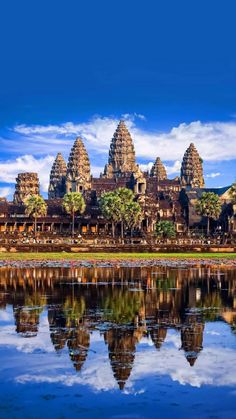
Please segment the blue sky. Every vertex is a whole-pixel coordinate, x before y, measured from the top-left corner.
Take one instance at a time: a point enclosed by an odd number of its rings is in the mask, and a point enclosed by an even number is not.
[[[38,2],[10,0],[0,5],[0,76],[0,195],[11,195],[14,179],[18,171],[38,170],[43,193],[46,192],[50,165],[56,153],[61,150],[66,158],[77,134],[82,135],[89,152],[94,174],[98,174],[106,161],[110,138],[118,120],[123,114],[132,133],[136,148],[137,160],[145,169],[159,155],[167,166],[170,178],[178,175],[180,161],[184,151],[193,140],[203,157],[206,182],[207,186],[224,186],[235,180],[236,143],[236,59],[235,50],[236,28],[235,22],[236,4],[234,0],[200,0],[196,1],[174,0],[129,0],[43,1]]]

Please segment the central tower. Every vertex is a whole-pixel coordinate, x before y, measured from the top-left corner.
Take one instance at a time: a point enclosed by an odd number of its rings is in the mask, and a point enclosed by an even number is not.
[[[118,125],[116,130],[113,136],[110,146],[108,163],[105,167],[103,176],[108,178],[119,177],[123,176],[126,174],[136,173],[138,171],[138,167],[136,163],[135,152],[132,138],[123,120],[121,120]]]
[[[87,190],[91,188],[91,182],[90,163],[89,158],[82,139],[78,137],[75,141],[70,153],[67,167],[66,182],[66,192],[80,192],[82,193]]]

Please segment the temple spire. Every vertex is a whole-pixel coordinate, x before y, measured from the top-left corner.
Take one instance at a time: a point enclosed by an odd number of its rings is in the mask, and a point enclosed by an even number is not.
[[[198,152],[193,143],[191,143],[189,147],[187,149],[184,155],[181,168],[181,180],[184,185],[190,186],[193,188],[200,188],[204,187],[204,180],[203,175],[202,160],[200,157]]]
[[[16,179],[15,190],[14,194],[13,199],[14,204],[23,204],[26,198],[30,195],[39,195],[40,193],[40,188],[38,174],[33,172],[26,172],[24,173],[19,173]]]
[[[87,151],[81,138],[78,137],[75,141],[70,153],[67,167],[66,184],[66,191],[68,192],[72,191],[73,192],[83,192],[91,187],[91,180],[90,163]]]
[[[136,164],[135,152],[132,138],[126,126],[125,121],[121,120],[118,125],[116,130],[113,136],[110,146],[108,163],[105,167],[104,176],[110,178],[124,175],[125,174],[135,172],[138,170],[138,166]]]
[[[50,174],[50,180],[48,192],[48,198],[51,199],[57,198],[61,198],[64,196],[65,192],[66,167],[66,163],[61,153],[58,153],[55,160],[54,161]]]
[[[150,174],[152,177],[156,177],[159,180],[163,180],[167,179],[167,175],[165,167],[162,162],[160,158],[161,157],[157,157],[154,164],[153,165]]]

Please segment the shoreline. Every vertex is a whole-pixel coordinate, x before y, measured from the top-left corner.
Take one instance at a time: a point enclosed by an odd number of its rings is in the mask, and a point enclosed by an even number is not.
[[[74,254],[56,253],[52,254],[48,253],[31,253],[17,254],[8,253],[4,254],[0,253],[0,267],[31,268],[58,268],[73,268],[80,267],[91,268],[95,267],[108,268],[142,267],[165,266],[178,267],[205,266],[228,267],[236,267],[236,254],[185,254],[153,254],[149,253],[133,254],[129,253],[111,254],[100,253]]]

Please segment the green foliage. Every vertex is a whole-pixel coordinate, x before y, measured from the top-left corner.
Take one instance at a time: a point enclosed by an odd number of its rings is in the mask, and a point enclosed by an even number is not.
[[[99,201],[99,205],[102,212],[102,213],[106,219],[111,221],[114,222],[118,222],[119,220],[119,210],[120,200],[118,196],[115,192],[107,192],[102,194],[100,199]]]
[[[76,213],[77,212],[83,213],[85,209],[85,202],[83,197],[81,193],[77,192],[70,192],[66,194],[65,195],[63,199],[63,206],[68,214],[72,215]]]
[[[223,305],[222,302],[220,294],[217,292],[215,292],[211,294],[207,294],[207,295],[202,297],[201,301],[197,302],[197,308],[200,308],[202,311],[202,317],[204,321],[216,321],[220,314]]]
[[[127,188],[119,188],[114,191],[102,194],[99,203],[103,216],[113,223],[121,223],[122,227],[122,237],[123,235],[123,226],[131,229],[136,226],[139,222],[141,218],[141,209],[140,204],[134,201],[135,196],[131,190]]]
[[[212,219],[217,220],[219,217],[221,213],[222,209],[221,203],[219,198],[218,195],[212,192],[203,192],[201,197],[198,201],[196,205],[196,212],[200,215],[207,217],[207,235],[209,232],[209,219]]]
[[[71,297],[73,296],[68,296],[65,301],[63,308],[64,313],[66,318],[66,327],[71,327],[72,325],[77,326],[78,326],[83,317],[84,314],[86,309],[86,303],[84,297],[76,298]]]
[[[25,211],[28,216],[32,216],[35,218],[37,218],[41,216],[45,216],[47,212],[47,207],[46,203],[42,197],[38,195],[29,195],[25,200],[24,202],[25,206]]]
[[[168,238],[175,237],[176,234],[174,222],[166,220],[162,220],[156,223],[156,235],[159,237]]]
[[[177,253],[167,253],[157,252],[153,253],[149,252],[144,252],[140,253],[136,252],[125,252],[112,253],[106,252],[102,253],[90,252],[87,253],[83,252],[77,252],[75,253],[62,251],[64,252],[13,252],[0,252],[0,261],[32,261],[32,266],[34,266],[34,261],[37,260],[43,263],[44,259],[51,261],[56,260],[60,262],[62,267],[65,260],[74,261],[87,261],[93,266],[97,261],[114,262],[114,266],[116,266],[117,261],[122,261],[145,260],[149,261],[163,259],[169,261],[183,260],[187,259],[195,261],[196,259],[203,260],[207,260],[213,263],[217,260],[220,260],[223,264],[225,260],[230,260],[234,261],[236,257],[236,253],[210,252],[205,253],[201,252]]]
[[[37,218],[41,216],[45,216],[47,213],[47,207],[46,203],[43,198],[39,195],[29,195],[25,200],[24,202],[25,206],[25,211],[26,215],[31,216],[34,218],[34,232],[36,236],[37,230]]]
[[[201,197],[198,201],[196,205],[196,210],[198,214],[214,219],[218,218],[221,212],[221,203],[219,198],[218,195],[212,192],[203,192],[202,196]]]
[[[143,292],[134,292],[126,290],[119,289],[114,289],[112,294],[106,297],[103,303],[104,311],[104,319],[108,321],[112,321],[121,324],[125,324],[134,322],[136,317],[138,314],[143,302]]]
[[[117,262],[117,261],[141,260],[150,260],[148,261],[163,259],[169,261],[183,260],[188,259],[191,261],[191,259],[208,260],[212,264],[216,260],[220,260],[223,264],[225,260],[235,260],[236,256],[236,253],[221,253],[209,252],[205,253],[201,252],[177,253],[164,253],[158,252],[154,253],[146,252],[139,253],[135,252],[130,253],[128,252],[111,253],[107,252],[102,253],[90,252],[86,253],[82,252],[71,253],[63,252],[19,252],[15,253],[9,252],[0,252],[0,260],[9,261],[32,261],[32,266],[34,266],[34,261],[36,260],[40,261],[49,260],[51,261],[56,260],[62,263],[62,267],[65,260],[75,261],[78,260],[85,260],[94,265],[95,261],[114,262],[115,267]]]
[[[81,214],[85,211],[85,207],[86,207],[84,199],[81,193],[77,192],[70,192],[66,194],[65,195],[63,199],[63,207],[65,208],[66,212],[72,216],[72,236],[74,236],[75,215],[76,212],[78,212]]]
[[[231,187],[229,191],[230,198],[232,199],[234,205],[236,202],[236,182],[234,182],[231,186]]]

